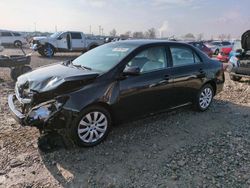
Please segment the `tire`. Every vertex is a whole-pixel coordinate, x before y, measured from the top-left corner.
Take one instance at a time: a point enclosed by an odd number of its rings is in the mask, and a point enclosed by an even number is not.
[[[18,48],[22,46],[22,42],[20,41],[15,41],[14,44],[15,47]]]
[[[240,81],[242,77],[238,76],[230,75],[230,79],[234,81]]]
[[[219,49],[216,49],[214,54],[217,55],[219,54]]]
[[[197,111],[201,111],[202,112],[207,110],[211,104],[213,100],[214,94],[214,88],[209,84],[207,84],[203,86],[200,90],[197,95],[194,103],[195,107],[195,108]]]
[[[44,56],[47,57],[53,57],[55,52],[55,50],[53,46],[49,44],[46,45],[42,48]]]
[[[31,70],[33,69],[29,66],[23,66],[21,70],[21,74],[25,74],[25,73],[33,71]]]
[[[16,67],[12,69],[11,68],[11,73],[10,74],[11,78],[15,81],[17,81],[18,76],[20,76],[21,72],[22,71],[20,67]]]
[[[39,48],[38,51],[38,52],[41,56],[45,56],[43,48]]]
[[[73,139],[75,143],[81,147],[89,147],[94,146],[98,144],[104,140],[108,134],[112,123],[110,113],[104,108],[100,106],[90,106],[82,111],[79,115],[73,122],[70,132]]]

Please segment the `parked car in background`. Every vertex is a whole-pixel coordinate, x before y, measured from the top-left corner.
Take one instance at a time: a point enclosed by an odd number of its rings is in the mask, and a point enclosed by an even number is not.
[[[85,35],[84,33],[75,31],[64,31],[62,32],[57,32],[53,34],[48,37],[33,37],[32,41],[33,49],[38,51],[39,54],[46,57],[52,57],[57,52],[84,52],[92,49],[104,43],[104,39],[99,38],[92,36]]]
[[[222,62],[228,62],[229,58],[229,54],[231,53],[232,49],[233,48],[222,48],[220,53],[217,55],[217,59]]]
[[[0,39],[2,43],[2,45],[11,46],[9,45],[13,46],[13,45],[17,47],[20,46],[27,44],[27,39],[26,41],[25,35],[24,37],[21,33],[12,31],[4,30],[0,30]]]
[[[213,51],[209,48],[202,42],[190,42],[188,43],[196,47],[202,51],[210,57],[214,56],[213,55]]]
[[[1,39],[0,42],[0,51],[1,53],[4,49],[4,48],[1,43]]]
[[[250,78],[250,30],[244,33],[241,38],[241,41],[235,41],[232,52],[230,54],[230,58],[229,62],[231,66],[229,69],[230,74],[230,78],[235,81],[240,81],[242,77],[245,77]]]
[[[212,59],[193,46],[183,43],[161,41],[161,40],[126,40],[106,44],[87,52],[73,61],[69,61],[40,68],[19,77],[16,86],[14,95],[10,95],[8,99],[9,107],[15,119],[24,126],[33,126],[44,132],[54,130],[63,129],[72,137],[75,142],[81,146],[93,146],[101,142],[107,135],[112,125],[116,123],[125,121],[170,109],[193,104],[198,111],[204,111],[208,109],[212,101],[214,96],[222,90],[224,82],[224,73],[221,63]]]
[[[208,47],[212,50],[214,55],[218,55],[222,48],[232,48],[233,44],[231,42],[227,41],[214,41],[212,42],[207,44]]]

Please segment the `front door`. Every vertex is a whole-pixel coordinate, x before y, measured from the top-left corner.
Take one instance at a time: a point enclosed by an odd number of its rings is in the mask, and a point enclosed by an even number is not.
[[[120,89],[119,100],[115,106],[114,112],[123,120],[129,119],[133,119],[135,117],[142,116],[159,111],[172,105],[171,97],[172,93],[172,82],[171,75],[168,68],[168,62],[166,54],[166,47],[151,47],[144,50],[137,55],[128,63],[126,68],[129,67],[140,67],[140,74],[136,76],[129,76],[123,80],[120,81]]]
[[[70,34],[67,32],[64,33],[59,36],[61,37],[58,37],[57,41],[58,49],[61,51],[70,51],[71,49],[71,43]]]

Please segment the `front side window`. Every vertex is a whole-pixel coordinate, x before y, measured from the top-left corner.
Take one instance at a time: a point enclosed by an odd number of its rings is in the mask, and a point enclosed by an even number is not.
[[[200,58],[189,48],[185,47],[170,47],[171,54],[172,56],[173,66],[175,67],[180,66],[189,65],[201,62]]]
[[[96,71],[105,73],[106,72],[110,70],[118,64],[130,53],[135,49],[135,46],[127,44],[119,43],[109,43],[104,45],[103,45],[93,49],[85,53],[73,61],[73,65],[80,66]]]
[[[164,69],[167,67],[167,61],[165,47],[151,47],[141,52],[137,55],[128,63],[127,67],[130,67],[134,66],[139,67],[141,71],[139,72],[143,73]]]

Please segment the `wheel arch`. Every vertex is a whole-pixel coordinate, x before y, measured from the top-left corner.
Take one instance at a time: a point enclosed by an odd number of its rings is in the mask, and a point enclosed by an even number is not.
[[[214,80],[210,80],[206,82],[202,85],[202,87],[208,84],[210,84],[213,88],[214,92],[214,96],[216,94],[217,90],[217,86],[215,81]]]
[[[47,47],[45,46],[50,45],[56,52],[56,47],[52,44],[48,42],[47,42],[42,46]]]
[[[81,111],[89,107],[94,106],[98,106],[102,107],[109,112],[112,122],[114,119],[114,115],[113,117],[112,109],[110,105],[104,102],[100,101],[99,102],[95,102],[88,105],[81,110]]]

